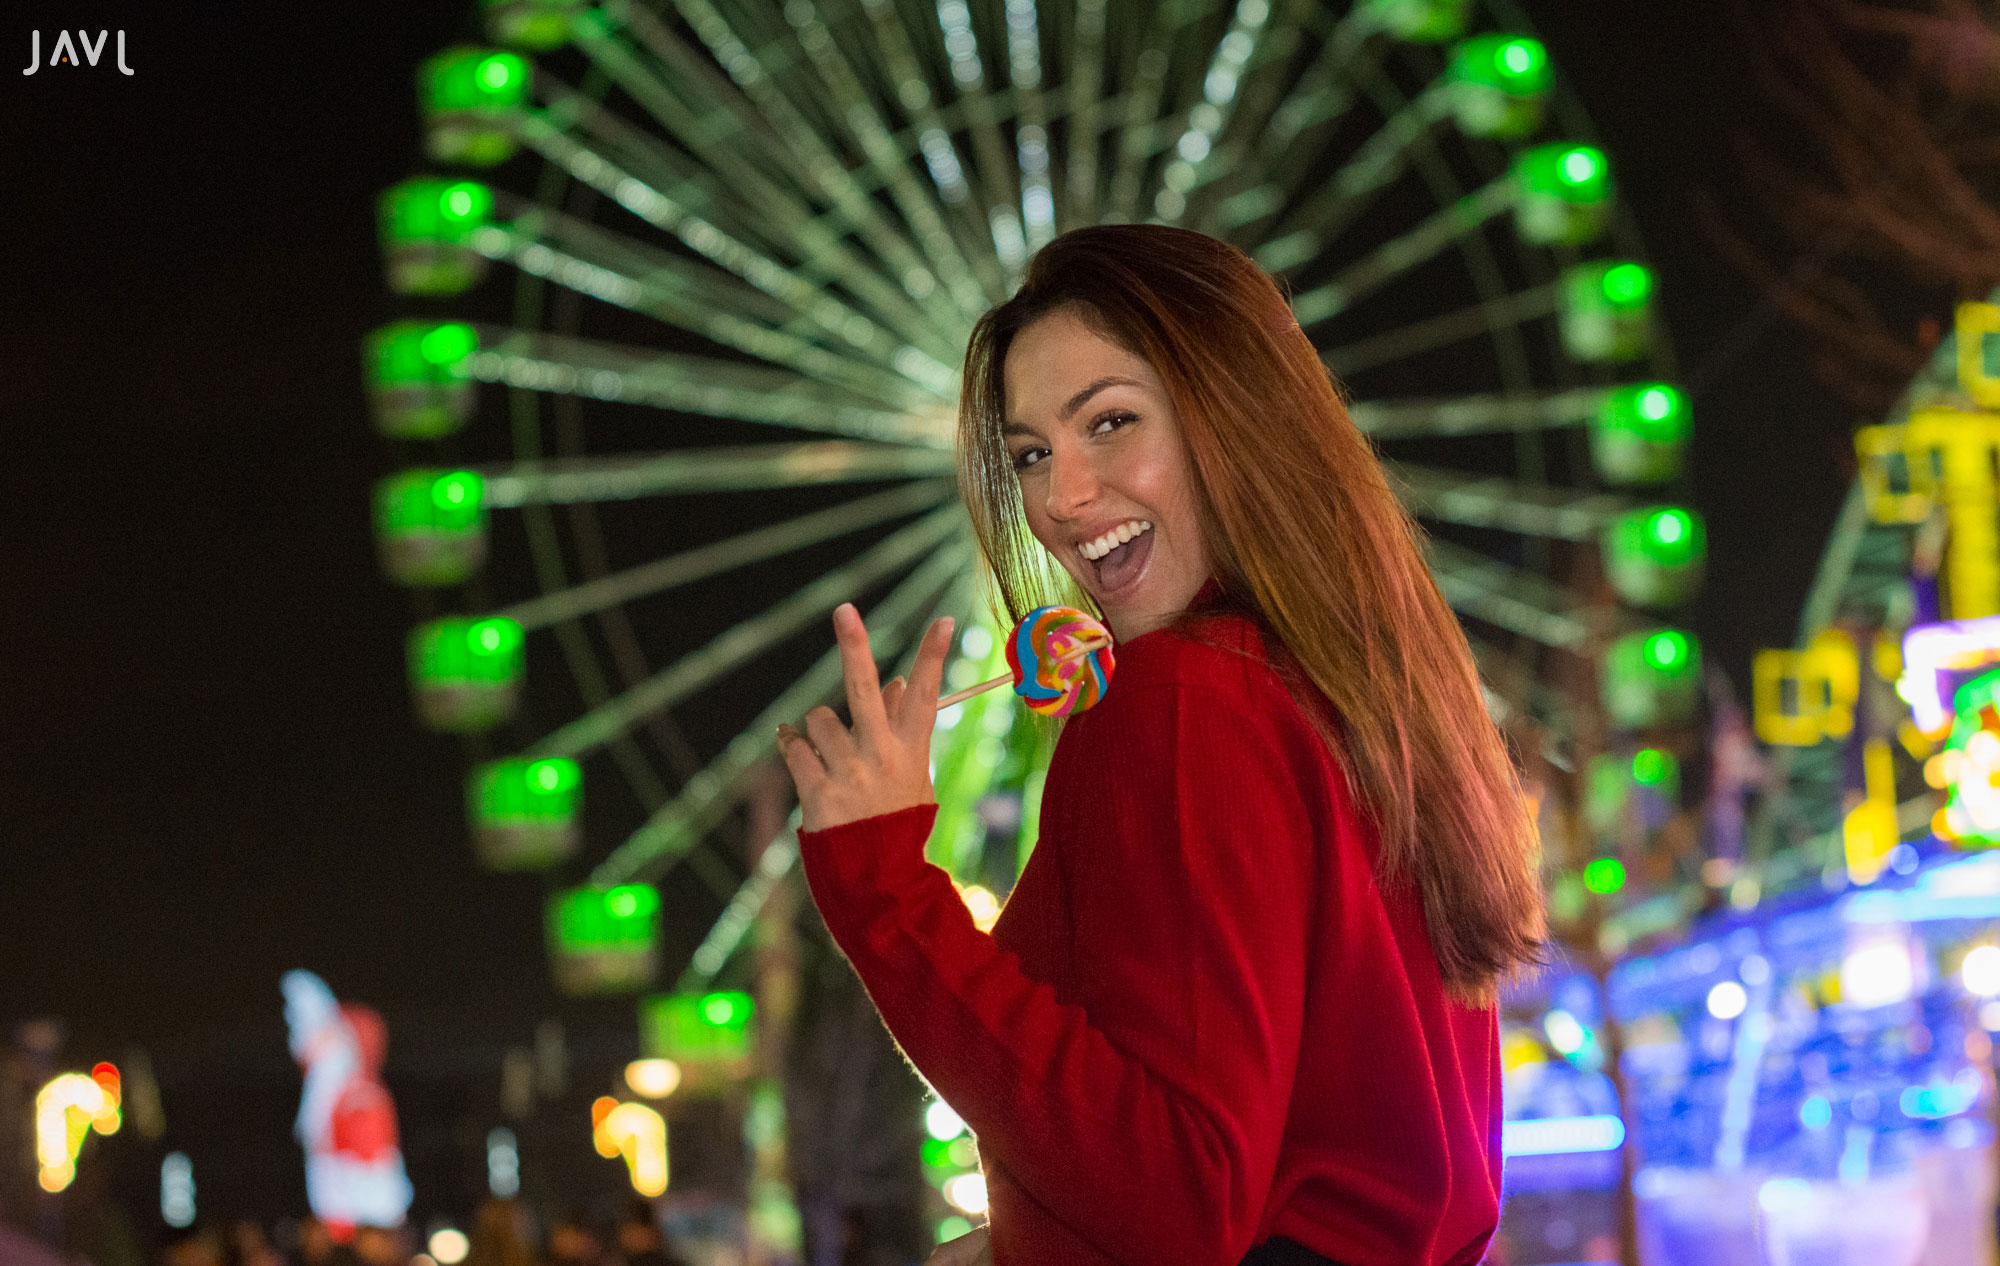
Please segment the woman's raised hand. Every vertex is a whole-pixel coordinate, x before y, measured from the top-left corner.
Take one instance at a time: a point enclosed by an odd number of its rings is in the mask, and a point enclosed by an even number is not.
[[[982,1226],[965,1235],[958,1237],[941,1245],[926,1259],[925,1266],[991,1266],[992,1259],[988,1227]]]
[[[804,732],[786,723],[778,727],[779,750],[794,781],[801,806],[803,830],[814,831],[935,801],[929,770],[931,738],[953,623],[949,616],[933,622],[925,634],[907,683],[899,678],[881,686],[865,626],[853,604],[843,603],[833,615],[852,727],[843,725],[834,710],[822,704],[803,717]]]

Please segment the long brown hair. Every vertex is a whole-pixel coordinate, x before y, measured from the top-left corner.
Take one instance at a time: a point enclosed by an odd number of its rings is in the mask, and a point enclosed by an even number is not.
[[[1200,524],[1226,603],[1254,616],[1336,711],[1336,731],[1306,707],[1381,837],[1380,879],[1416,885],[1445,984],[1463,1002],[1489,1003],[1503,975],[1540,959],[1545,932],[1535,834],[1505,743],[1487,714],[1467,641],[1422,560],[1416,525],[1392,491],[1368,441],[1354,425],[1328,371],[1271,278],[1234,246],[1189,230],[1153,225],[1108,225],[1071,230],[1037,252],[1019,292],[981,318],[969,342],[959,420],[959,482],[1008,624],[1042,602],[1094,605],[1027,531],[1018,480],[1001,437],[1004,361],[1014,336],[1038,319],[1065,308],[1154,367],[1176,410],[1193,471]]]

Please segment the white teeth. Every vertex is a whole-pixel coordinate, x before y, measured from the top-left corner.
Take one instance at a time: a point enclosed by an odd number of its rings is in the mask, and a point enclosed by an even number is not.
[[[1149,521],[1131,520],[1107,532],[1095,540],[1080,544],[1078,550],[1088,560],[1098,560],[1120,545],[1151,529],[1152,525]]]

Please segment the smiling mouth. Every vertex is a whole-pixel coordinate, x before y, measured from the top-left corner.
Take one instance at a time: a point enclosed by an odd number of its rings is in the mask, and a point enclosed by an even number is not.
[[[1100,596],[1113,594],[1135,581],[1149,559],[1153,544],[1154,533],[1148,524],[1146,530],[1138,531],[1126,541],[1114,544],[1096,557],[1085,555],[1094,571]],[[1101,539],[1092,546],[1102,546],[1105,542]]]

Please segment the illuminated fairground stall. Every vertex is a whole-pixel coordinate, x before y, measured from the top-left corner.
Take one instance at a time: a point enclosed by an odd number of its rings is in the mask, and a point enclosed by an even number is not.
[[[1601,945],[1573,956],[1592,970],[1554,976],[1514,998],[1507,1038],[1510,1263],[1573,1261],[1617,1245],[1626,1218],[1647,1263],[1992,1263],[1995,1252],[1993,1033],[2000,1032],[2000,851],[2000,734],[2000,480],[2000,306],[1964,304],[1943,346],[1891,418],[1856,435],[1859,473],[1831,534],[1792,648],[1758,654],[1752,717],[1762,756],[1718,723],[1711,743],[1710,844],[1698,884],[1625,902],[1620,858],[1606,857],[1585,885]],[[1649,938],[1669,944],[1658,953],[1633,952]],[[1647,780],[1633,770],[1629,801]]]

